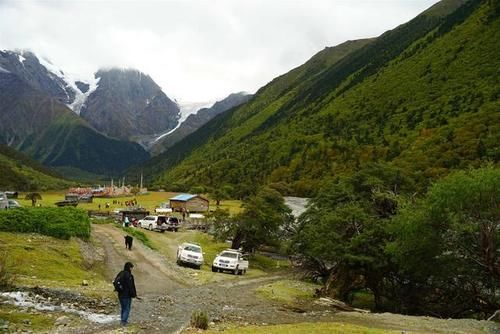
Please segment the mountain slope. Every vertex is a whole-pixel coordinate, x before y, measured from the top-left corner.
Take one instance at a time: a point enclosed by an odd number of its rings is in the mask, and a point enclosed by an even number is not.
[[[275,80],[259,91],[250,102],[226,115],[221,115],[168,151],[172,154],[157,157],[156,165],[168,170],[156,173],[156,183],[162,186],[176,184],[185,189],[200,184],[215,186],[227,183],[235,185],[236,195],[242,196],[251,192],[260,184],[276,184],[286,192],[302,195],[311,194],[324,179],[336,175],[350,175],[353,171],[378,168],[380,175],[390,170],[391,177],[409,179],[406,183],[409,190],[421,190],[433,179],[444,175],[450,171],[480,164],[484,160],[498,161],[499,123],[499,72],[500,64],[497,33],[500,29],[497,8],[492,8],[496,2],[472,0],[461,6],[464,1],[444,1],[415,18],[334,62],[319,64],[316,71],[309,71],[318,55],[302,66]],[[200,136],[206,144],[198,148],[186,142]]]
[[[256,93],[252,99],[243,106],[239,107],[235,107],[220,114],[197,130],[196,132],[189,135],[163,153],[141,165],[136,168],[132,168],[127,174],[129,178],[134,178],[142,171],[147,180],[151,180],[161,174],[167,169],[171,168],[180,162],[194,150],[213,140],[212,137],[217,138],[222,136],[230,127],[230,120],[236,123],[243,122],[242,117],[270,109],[274,108],[274,100],[285,94],[290,90],[299,85],[309,76],[315,76],[321,73],[327,66],[335,63],[352,52],[366,45],[372,41],[370,38],[365,40],[349,41],[335,47],[326,48],[314,56],[306,63],[275,79]],[[235,111],[242,110],[237,114]],[[236,115],[241,118],[235,118]]]
[[[202,108],[195,113],[188,116],[186,120],[176,129],[172,132],[162,137],[156,141],[149,151],[152,155],[157,155],[165,151],[176,143],[195,131],[210,120],[219,114],[247,102],[253,95],[241,92],[232,94],[222,100],[217,102],[208,108]]]
[[[16,148],[42,163],[47,165],[73,167],[94,173],[110,175],[118,173],[133,164],[141,162],[147,159],[149,155],[137,144],[111,139],[97,132],[93,129],[57,99],[35,88],[15,74],[6,71],[0,73],[0,142]]]
[[[63,179],[53,171],[43,166],[19,152],[4,145],[0,145],[0,173],[2,176],[0,179],[0,190],[25,191],[60,189],[70,187],[73,183]]]
[[[147,75],[135,70],[109,69],[111,70],[101,70],[96,73],[96,77],[99,81],[98,87],[88,98],[81,110],[80,115],[99,131],[109,136],[120,139],[129,140],[136,136],[156,134],[175,127],[179,118],[179,107],[163,93],[160,87]]]
[[[75,97],[75,93],[61,77],[52,72],[42,64],[37,56],[31,52],[27,51],[0,51],[0,68],[2,68],[6,71],[15,74],[30,86],[55,98],[62,103],[69,104],[73,102]],[[47,63],[48,68],[50,64],[51,63]]]

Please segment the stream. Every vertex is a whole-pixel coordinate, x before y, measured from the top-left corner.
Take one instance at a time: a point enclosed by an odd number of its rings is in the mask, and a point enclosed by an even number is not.
[[[119,321],[119,314],[111,314],[95,313],[85,310],[80,309],[73,304],[55,303],[52,302],[50,297],[46,298],[40,295],[27,292],[13,291],[11,292],[6,292],[0,293],[0,297],[3,303],[11,304],[12,305],[23,308],[32,308],[39,311],[46,311],[70,313],[78,315],[82,318],[94,323],[105,324]]]

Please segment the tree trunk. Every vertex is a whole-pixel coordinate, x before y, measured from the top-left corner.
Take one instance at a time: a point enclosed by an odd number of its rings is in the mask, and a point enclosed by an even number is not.
[[[242,241],[244,240],[244,236],[243,232],[239,229],[238,229],[232,241],[231,249],[239,249],[241,246]]]
[[[341,266],[333,270],[332,270],[326,282],[324,287],[326,295],[330,296],[336,299],[349,303],[350,293],[354,290],[362,287],[362,281],[359,275],[351,272],[347,269]]]

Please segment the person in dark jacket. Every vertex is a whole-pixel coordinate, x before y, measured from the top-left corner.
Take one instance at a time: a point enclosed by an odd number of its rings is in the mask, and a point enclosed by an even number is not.
[[[130,262],[126,262],[123,270],[118,274],[117,278],[120,282],[122,287],[118,292],[118,296],[121,308],[121,325],[125,326],[128,322],[128,318],[130,313],[131,307],[132,298],[141,299],[137,295],[134,281],[134,277],[131,272],[134,265]]]
[[[133,242],[133,237],[129,235],[125,236],[124,235],[126,249],[131,250]]]

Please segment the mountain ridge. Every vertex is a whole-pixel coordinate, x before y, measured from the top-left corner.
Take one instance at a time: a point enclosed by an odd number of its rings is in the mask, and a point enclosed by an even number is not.
[[[167,169],[152,168],[151,176],[158,187],[174,185],[183,190],[199,185],[214,187],[229,183],[237,189],[233,195],[244,196],[253,192],[258,185],[271,184],[286,193],[301,195],[312,195],[323,179],[337,175],[349,175],[352,171],[375,168],[392,170],[411,179],[415,192],[424,189],[430,182],[454,169],[478,165],[485,159],[499,160],[495,150],[495,121],[498,117],[494,105],[499,101],[495,88],[495,67],[500,68],[494,45],[493,33],[498,25],[498,18],[487,1],[446,1],[429,9],[409,22],[383,34],[374,41],[368,42],[328,66],[320,66],[317,72],[303,71],[314,67],[310,62],[274,80],[268,85],[260,89],[251,101],[224,117],[216,118],[169,150],[172,156],[159,155],[154,164]],[[471,121],[473,110],[476,118],[484,121],[485,134],[479,136],[479,125],[467,130],[466,123]],[[420,157],[422,146],[434,142],[432,149],[425,157]],[[199,147],[186,143],[202,136],[207,143]],[[446,133],[466,134],[467,141],[456,135],[446,137]],[[473,137],[481,138],[481,149],[470,148],[478,145]],[[298,73],[306,73],[300,82],[292,80],[299,77]],[[421,164],[408,164],[415,159],[426,162]],[[457,149],[459,139],[467,149]],[[481,56],[489,58],[488,64],[481,63]],[[466,60],[470,67],[463,67],[461,62]],[[208,133],[209,127],[217,132]]]

